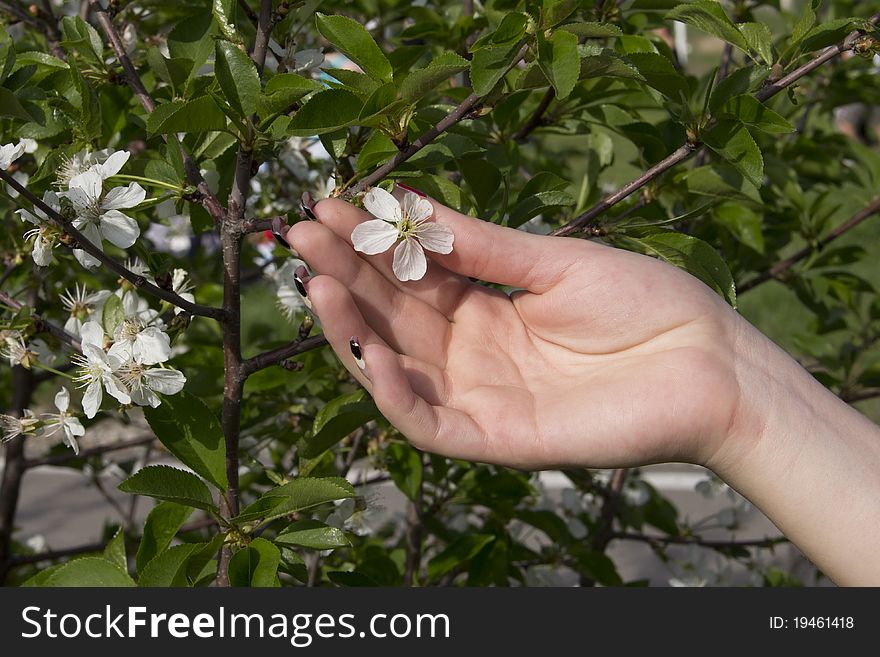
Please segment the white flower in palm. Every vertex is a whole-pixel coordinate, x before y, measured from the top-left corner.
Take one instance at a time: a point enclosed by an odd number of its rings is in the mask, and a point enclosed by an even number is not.
[[[70,333],[79,336],[83,323],[90,320],[94,317],[99,317],[105,303],[111,292],[107,290],[102,290],[95,292],[91,292],[84,286],[76,282],[73,292],[69,288],[60,295],[61,303],[69,313],[69,318],[65,321],[64,329]]]
[[[54,402],[59,413],[47,413],[42,415],[42,431],[41,436],[47,438],[56,434],[60,429],[63,433],[63,442],[77,454],[79,454],[79,448],[76,438],[84,435],[85,430],[80,421],[76,416],[68,412],[70,399],[69,392],[65,386],[55,395]]]
[[[26,144],[20,141],[17,145],[12,143],[0,145],[0,170],[4,170],[8,169],[10,165],[22,155],[25,151]]]
[[[70,200],[76,212],[73,224],[94,245],[103,250],[102,239],[106,239],[117,247],[126,249],[134,244],[140,234],[140,230],[136,221],[119,210],[137,207],[146,198],[146,191],[137,183],[131,183],[126,187],[116,187],[103,194],[103,179],[99,169],[105,165],[97,165],[91,169],[72,178],[68,191],[61,193]],[[93,268],[100,264],[98,260],[82,250],[74,249],[74,255],[85,268]]]
[[[355,250],[371,256],[382,253],[401,240],[394,252],[392,268],[396,277],[402,281],[419,280],[426,274],[427,262],[424,249],[445,255],[453,250],[454,235],[447,226],[429,220],[434,211],[430,202],[414,193],[406,191],[402,203],[398,202],[393,195],[381,188],[374,187],[364,197],[364,206],[376,219],[360,223],[351,234]]]
[[[58,171],[56,186],[63,189],[68,187],[73,178],[90,170],[94,171],[104,180],[118,173],[130,157],[130,153],[126,151],[113,151],[109,149],[103,149],[95,152],[83,150],[68,158],[63,158]]]
[[[105,339],[103,328],[95,322],[84,322],[81,332],[82,353],[74,356],[72,361],[78,369],[74,380],[80,388],[86,388],[82,402],[83,410],[89,419],[94,417],[101,405],[104,390],[122,404],[131,404],[131,398],[125,386],[116,373],[123,364],[122,360],[103,351]]]
[[[171,348],[169,336],[153,323],[157,318],[157,312],[149,307],[147,303],[133,292],[126,292],[122,299],[124,319],[113,329],[114,342],[107,354],[122,363],[132,360],[148,365],[152,365],[164,362],[170,358]]]
[[[53,222],[51,222],[44,211],[35,205],[33,213],[24,209],[17,210],[22,219],[36,226],[23,235],[26,240],[33,239],[32,257],[38,266],[48,266],[52,259],[52,249],[56,246],[60,232]],[[43,202],[54,211],[60,213],[60,203],[56,194],[51,191],[46,191],[43,196]]]
[[[186,379],[182,372],[172,368],[158,367],[151,367],[136,360],[131,360],[121,366],[119,370],[119,376],[128,389],[133,402],[141,406],[150,406],[154,408],[160,405],[161,399],[156,393],[170,395],[178,393],[183,389]]]

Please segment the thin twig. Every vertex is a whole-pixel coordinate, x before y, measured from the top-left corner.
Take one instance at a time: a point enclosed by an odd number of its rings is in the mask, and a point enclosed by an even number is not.
[[[473,92],[451,112],[434,126],[426,131],[410,144],[399,152],[387,162],[372,172],[351,188],[344,192],[344,196],[351,198],[385,178],[401,164],[405,162],[447,130],[468,116],[477,105],[481,97]],[[528,44],[522,46],[513,60],[507,67],[507,72],[517,65],[525,56],[528,51]]]
[[[671,544],[686,545],[695,545],[715,549],[735,548],[739,547],[744,548],[752,547],[759,548],[768,548],[790,542],[785,536],[759,539],[729,540],[714,540],[706,539],[696,536],[653,536],[639,533],[617,532],[611,535],[611,540],[628,540],[648,543],[655,547],[660,547]]]
[[[738,294],[743,294],[769,280],[778,278],[799,262],[805,259],[813,253],[822,249],[832,242],[870,217],[880,212],[880,196],[848,220],[833,230],[815,244],[803,248],[788,258],[776,263],[767,270],[737,287]]]
[[[29,191],[10,175],[4,171],[0,171],[0,177],[45,214],[51,220],[63,228],[66,233],[75,239],[77,243],[75,247],[84,251],[98,260],[115,273],[124,278],[140,289],[156,297],[181,308],[191,314],[219,319],[223,316],[223,311],[218,308],[209,307],[187,301],[172,291],[166,290],[148,281],[144,276],[136,274],[117,261],[107,255],[97,246],[91,242],[63,216]]]
[[[698,144],[687,142],[639,177],[599,202],[577,217],[552,233],[552,235],[564,236],[578,232],[603,213],[677,164],[691,157],[694,153],[701,152],[704,147]],[[763,102],[785,89],[826,62],[830,61],[844,52],[851,49],[857,38],[864,33],[860,30],[855,30],[837,45],[828,48],[807,63],[797,68],[777,81],[767,85],[755,93],[755,98]],[[876,14],[869,19],[873,24],[880,20],[880,14]]]
[[[246,377],[258,371],[269,367],[294,356],[327,345],[327,340],[322,334],[304,339],[298,339],[274,349],[266,351],[242,362],[242,370]]]
[[[45,332],[55,337],[61,341],[69,345],[77,351],[81,351],[80,341],[73,335],[69,333],[64,329],[45,319],[40,315],[35,313],[31,315],[38,332]],[[19,302],[6,293],[0,290],[0,302],[7,306],[15,310],[19,310],[26,305]]]
[[[133,91],[146,111],[150,114],[155,108],[155,103],[144,86],[142,81],[126,51],[120,36],[111,19],[98,0],[89,0],[91,7],[94,12],[101,27],[123,70],[126,81]],[[200,172],[199,167],[180,143],[175,134],[163,136],[166,141],[172,141],[176,143],[182,154],[187,177],[190,183],[198,189],[198,199],[214,220],[215,224],[219,226],[225,215],[225,210],[211,191]]]
[[[156,440],[155,436],[149,435],[114,443],[110,443],[82,450],[77,454],[70,452],[30,459],[25,462],[24,467],[30,469],[41,466],[56,466],[66,464],[71,462],[85,460],[94,456],[106,454],[112,452],[146,445],[151,446]]]
[[[544,124],[544,114],[549,107],[555,95],[555,91],[551,86],[545,93],[535,110],[526,123],[514,134],[513,139],[518,142],[525,141],[528,136],[537,128]]]

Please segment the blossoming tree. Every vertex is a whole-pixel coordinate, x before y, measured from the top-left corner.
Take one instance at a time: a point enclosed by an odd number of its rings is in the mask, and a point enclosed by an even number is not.
[[[861,265],[878,236],[863,229],[880,208],[875,82],[877,2],[803,0],[792,11],[771,0],[489,0],[482,2],[219,0],[180,3],[52,0],[33,4],[0,2],[0,176],[2,180],[2,355],[11,367],[2,388],[10,410],[0,418],[6,452],[0,498],[0,580],[38,585],[353,585],[542,583],[565,571],[586,585],[624,583],[607,551],[614,541],[644,542],[667,561],[678,544],[699,550],[673,568],[674,583],[720,582],[732,565],[744,566],[756,583],[791,584],[794,577],[769,563],[764,552],[785,539],[709,539],[635,470],[567,471],[562,504],[541,495],[536,475],[418,453],[398,435],[328,349],[304,293],[309,271],[283,239],[286,225],[312,219],[315,200],[331,195],[362,205],[373,217],[350,235],[355,250],[369,256],[393,249],[393,273],[402,283],[417,283],[431,266],[424,251],[448,254],[456,248],[456,235],[432,219],[432,205],[413,191],[392,196],[393,186],[418,189],[454,208],[521,230],[592,239],[661,258],[694,274],[731,304],[758,287],[739,307],[785,343],[792,326],[762,309],[785,306],[801,328],[795,348],[821,380],[850,402],[870,400],[880,392],[875,345],[880,332],[875,276]],[[119,472],[119,490],[158,501],[141,524],[134,503],[98,544],[61,551],[39,551],[16,540],[15,520],[22,477],[40,463]],[[389,480],[407,499],[406,518],[387,524],[370,519],[373,486]],[[712,522],[733,530],[745,505],[729,490],[731,503]],[[699,489],[712,496],[725,488],[710,476]],[[122,425],[140,427],[141,436],[116,438]],[[706,551],[721,557],[721,569],[707,566]]]

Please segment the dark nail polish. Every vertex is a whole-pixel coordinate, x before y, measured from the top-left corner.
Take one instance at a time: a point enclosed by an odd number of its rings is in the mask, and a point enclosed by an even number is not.
[[[309,192],[304,192],[301,198],[301,210],[310,220],[317,221],[317,217],[314,212],[314,208],[317,203],[312,197]]]
[[[419,190],[403,184],[396,182],[395,184],[403,189],[413,193],[423,198],[427,198],[427,195]]]
[[[295,253],[296,253],[284,236],[283,230],[286,226],[281,217],[275,217],[272,222],[272,234],[277,243]]]
[[[362,350],[358,338],[353,336],[350,339],[349,343],[351,352],[355,359],[356,363],[361,370],[365,370],[365,362],[363,358]]]
[[[308,297],[308,293],[305,284],[309,281],[311,277],[308,273],[308,270],[303,266],[299,266],[294,273],[294,281],[297,291],[302,298],[304,303],[308,309],[312,310],[312,305],[311,301]]]

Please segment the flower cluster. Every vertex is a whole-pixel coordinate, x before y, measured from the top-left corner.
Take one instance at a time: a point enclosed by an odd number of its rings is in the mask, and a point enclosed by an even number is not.
[[[69,392],[65,386],[55,396],[54,402],[58,413],[44,413],[38,418],[29,410],[25,409],[20,417],[8,415],[0,415],[0,431],[2,431],[2,441],[5,442],[19,436],[33,436],[49,438],[61,431],[64,443],[78,454],[79,448],[76,438],[84,435],[85,430],[80,421],[76,416],[68,412],[70,399]]]
[[[132,246],[140,235],[140,228],[135,220],[121,211],[139,206],[146,197],[146,192],[138,183],[133,182],[124,187],[105,188],[106,181],[119,173],[130,156],[129,152],[104,150],[95,152],[81,151],[65,161],[60,168],[56,185],[61,191],[45,191],[43,202],[58,214],[62,211],[61,199],[69,204],[74,214],[72,225],[94,245],[103,251],[103,239],[125,250]],[[53,249],[62,234],[41,208],[35,207],[33,213],[25,209],[19,210],[20,217],[36,227],[25,233],[25,238],[34,240],[32,252],[34,262],[39,266],[46,266],[51,262]],[[82,249],[74,249],[74,255],[85,268],[93,269],[101,263]],[[10,144],[1,148],[8,149]]]

